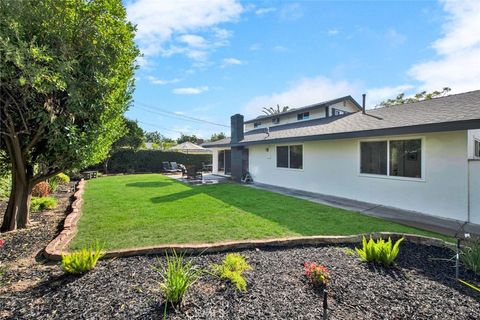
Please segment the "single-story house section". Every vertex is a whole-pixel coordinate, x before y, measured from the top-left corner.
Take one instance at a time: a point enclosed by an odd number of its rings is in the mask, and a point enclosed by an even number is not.
[[[350,96],[332,100],[274,115],[260,117],[246,121],[240,113],[231,117],[231,138],[202,145],[213,150],[213,173],[230,175],[237,181],[248,171],[256,184],[260,183],[372,203],[480,225],[480,90],[413,103],[365,110]]]

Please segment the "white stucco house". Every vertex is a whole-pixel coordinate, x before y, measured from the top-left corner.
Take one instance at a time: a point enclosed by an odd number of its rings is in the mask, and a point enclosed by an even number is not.
[[[276,115],[262,116],[246,121],[238,114],[231,117],[231,138],[202,145],[212,150],[213,158],[213,173],[230,175],[237,180],[248,171],[256,183],[271,185],[323,194],[372,203],[480,225],[480,90],[408,104],[365,110],[350,96],[295,109]]]

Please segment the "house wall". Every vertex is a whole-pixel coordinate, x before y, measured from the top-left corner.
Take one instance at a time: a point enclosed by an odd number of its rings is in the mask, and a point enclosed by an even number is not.
[[[307,142],[303,143],[303,169],[288,169],[276,167],[276,145],[261,145],[249,147],[249,170],[256,182],[331,195],[395,207],[453,219],[466,220],[468,215],[468,173],[467,150],[467,131],[453,131],[455,132],[433,133],[418,135],[405,135],[394,137],[377,137],[373,140],[389,138],[422,138],[423,178],[419,179],[398,178],[381,176],[368,176],[360,174],[360,153],[359,142],[369,139],[349,139]],[[266,153],[267,148],[271,151]]]
[[[472,223],[480,224],[480,160],[469,160],[469,169],[470,177],[469,181],[470,185],[470,218]]]

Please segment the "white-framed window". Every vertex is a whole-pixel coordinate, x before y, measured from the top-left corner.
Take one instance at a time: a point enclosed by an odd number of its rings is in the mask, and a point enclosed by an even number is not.
[[[476,139],[474,141],[474,156],[478,158],[480,158],[480,140]]]
[[[254,122],[254,128],[256,128],[260,126],[261,126],[262,123],[260,122]]]
[[[360,173],[364,174],[385,176],[422,179],[423,166],[422,151],[422,147],[423,143],[421,138],[414,138],[410,139],[389,139],[373,141],[360,141]]]
[[[342,110],[332,108],[332,112],[333,116],[337,116],[346,114],[346,112]]]
[[[297,120],[308,120],[309,118],[309,112],[305,112],[297,114]]]
[[[272,118],[272,123],[275,124],[279,124],[280,122],[280,117],[274,117],[276,118]]]
[[[285,146],[276,146],[276,156],[277,168],[303,169],[303,145],[289,145]]]

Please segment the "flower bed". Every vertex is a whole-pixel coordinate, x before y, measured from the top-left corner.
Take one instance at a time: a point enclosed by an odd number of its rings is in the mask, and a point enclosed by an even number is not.
[[[168,317],[174,319],[222,319],[273,318],[288,319],[292,318],[317,319],[322,317],[322,296],[305,278],[304,262],[314,261],[327,267],[329,271],[329,297],[330,319],[405,318],[473,319],[480,314],[480,294],[458,283],[453,277],[452,261],[443,260],[451,257],[453,252],[448,249],[405,242],[393,267],[388,268],[362,263],[356,255],[342,246],[326,246],[268,250],[245,250],[241,252],[253,268],[244,274],[248,284],[248,292],[242,293],[231,284],[206,273],[188,291],[182,306],[179,310],[169,309]],[[158,284],[161,279],[159,275],[151,266],[158,262],[156,258],[143,256],[100,261],[95,269],[81,277],[65,276],[58,267],[53,269],[45,269],[36,275],[45,280],[33,286],[19,290],[10,290],[0,295],[0,304],[9,317],[33,319],[40,318],[76,318],[82,315],[86,318],[152,319],[163,317],[162,294]],[[212,263],[220,263],[226,254],[211,254],[192,258],[194,263],[207,270]],[[472,274],[462,270],[465,279],[478,285],[479,279]],[[164,258],[159,258],[160,263],[165,263]],[[26,275],[34,270],[24,270]]]

